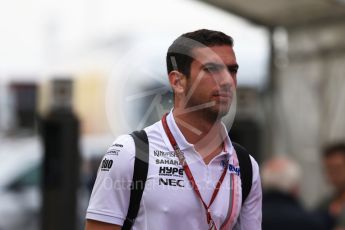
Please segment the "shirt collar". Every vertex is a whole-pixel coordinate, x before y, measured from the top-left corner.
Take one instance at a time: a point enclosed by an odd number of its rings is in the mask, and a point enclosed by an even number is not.
[[[172,112],[174,110],[172,109],[167,116],[167,122],[172,134],[173,134],[176,141],[181,150],[183,150],[194,147],[194,145],[188,142],[178,127]],[[222,127],[220,130],[222,136],[224,140],[225,147],[225,151],[229,156],[233,153],[234,149],[233,147],[227,131],[226,127],[222,121]],[[168,141],[169,145],[170,147],[170,141],[169,143]],[[164,130],[163,128],[163,132],[165,133]],[[166,137],[166,133],[164,136]]]
[[[193,148],[193,144],[192,144],[187,141],[182,133],[178,127],[176,123],[175,119],[171,110],[167,116],[167,122],[171,132],[173,135],[180,149],[183,150],[189,148]]]

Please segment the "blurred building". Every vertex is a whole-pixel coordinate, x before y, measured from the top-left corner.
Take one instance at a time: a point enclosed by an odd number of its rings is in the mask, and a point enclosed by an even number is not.
[[[72,105],[74,111],[78,116],[81,122],[81,131],[84,135],[109,133],[110,129],[107,125],[107,119],[105,109],[106,85],[107,81],[106,77],[101,73],[91,72],[82,73],[76,76],[57,76],[54,78],[69,78],[73,80],[73,100]],[[45,114],[53,102],[51,99],[51,80],[41,82],[40,89],[40,93],[38,109],[40,114]]]
[[[1,110],[0,115],[0,133],[5,133],[11,135],[11,134],[26,133],[32,134],[35,130],[36,126],[36,110],[38,99],[38,86],[36,82],[30,81],[25,82],[19,81],[13,81],[1,86],[0,106]]]
[[[53,103],[51,95],[51,80],[57,78],[69,78],[74,81],[73,88],[73,108],[80,118],[83,124],[82,129],[82,134],[100,134],[109,133],[110,129],[107,125],[107,121],[105,109],[106,78],[99,74],[88,73],[77,77],[71,76],[62,76],[52,77],[48,80],[18,81],[14,79],[1,86],[0,107],[0,132],[4,135],[31,135],[37,131],[37,120],[40,116],[45,114]]]
[[[312,1],[302,0],[297,2],[281,0],[261,0],[253,2],[236,0],[232,1],[216,0],[204,0],[204,1],[247,19],[255,24],[264,26],[270,31],[271,43],[271,71],[264,99],[266,107],[266,117],[270,122],[263,128],[269,141],[265,143],[266,151],[271,152],[288,152],[303,165],[303,179],[302,194],[305,201],[310,205],[316,202],[325,189],[321,184],[320,149],[327,142],[345,138],[345,120],[343,115],[345,111],[345,94],[343,89],[345,84],[345,45],[344,41],[345,33],[345,2],[341,0],[316,0]]]

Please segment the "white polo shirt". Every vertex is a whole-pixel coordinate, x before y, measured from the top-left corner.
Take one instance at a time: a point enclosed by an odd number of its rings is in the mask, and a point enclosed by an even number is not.
[[[194,230],[207,230],[208,226],[206,216],[206,212],[200,200],[191,186],[176,156],[160,121],[144,129],[147,133],[149,142],[149,166],[147,179],[140,206],[139,212],[132,230],[183,230],[187,229]],[[168,125],[180,148],[184,152],[186,160],[194,177],[204,201],[208,205],[215,187],[224,169],[225,163],[229,159],[227,174],[216,198],[210,208],[212,217],[218,229],[231,230],[229,229],[256,230],[261,230],[261,208],[262,196],[258,165],[255,160],[251,157],[253,168],[253,179],[252,188],[243,206],[241,204],[242,200],[241,183],[239,172],[239,165],[235,151],[228,136],[225,140],[225,150],[215,157],[206,165],[202,158],[195,150],[193,145],[187,142],[177,126],[171,112],[167,117]],[[91,196],[86,218],[119,225],[123,224],[127,214],[130,196],[130,187],[133,175],[135,152],[134,141],[130,135],[122,135],[116,139],[103,158]],[[224,125],[222,132],[227,133]]]

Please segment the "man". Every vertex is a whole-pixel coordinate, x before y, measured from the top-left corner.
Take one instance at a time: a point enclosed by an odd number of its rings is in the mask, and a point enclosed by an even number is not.
[[[142,197],[138,214],[132,229],[142,230],[169,229],[228,229],[261,230],[261,189],[258,165],[251,156],[253,176],[251,190],[243,205],[242,201],[240,172],[238,159],[221,118],[228,113],[236,86],[238,66],[233,48],[233,39],[221,32],[204,29],[184,34],[175,40],[169,48],[167,55],[167,64],[169,81],[174,93],[174,108],[158,122],[146,128],[149,145],[149,166],[145,188]],[[128,186],[132,181],[135,153],[135,146],[132,136],[125,135],[118,138],[105,156],[103,161],[107,166],[111,162],[111,167],[103,167],[99,170],[87,213],[86,230],[108,229],[120,229],[125,222],[130,200],[130,190]]]
[[[263,197],[263,219],[262,226],[263,230],[305,230],[309,229],[316,230],[321,230],[325,229],[315,215],[306,211],[299,200],[301,174],[301,170],[298,164],[294,161],[284,156],[277,156],[270,159],[264,163],[261,171],[262,173],[262,183],[264,192]]]
[[[324,217],[326,218],[329,229],[345,229],[345,143],[335,143],[324,148],[323,155],[323,163],[326,177],[333,190],[333,194],[322,201],[319,207],[319,211],[322,212]]]

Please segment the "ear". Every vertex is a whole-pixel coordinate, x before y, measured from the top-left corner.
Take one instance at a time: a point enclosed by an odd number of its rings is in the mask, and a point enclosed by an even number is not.
[[[174,70],[169,73],[169,81],[171,86],[173,90],[176,95],[183,94],[185,93],[186,85],[186,80],[185,75],[179,72]]]

